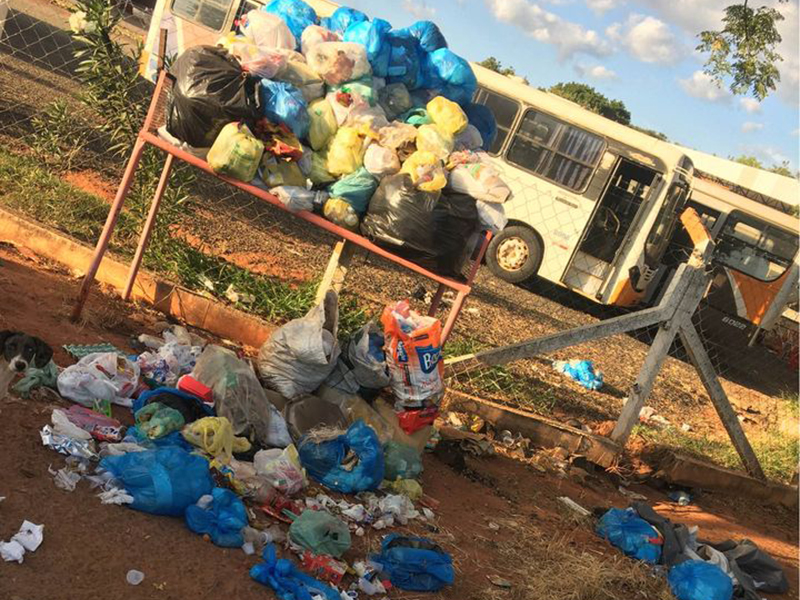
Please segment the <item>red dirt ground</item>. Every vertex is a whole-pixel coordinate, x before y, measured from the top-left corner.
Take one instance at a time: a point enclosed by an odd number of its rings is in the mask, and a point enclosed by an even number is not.
[[[43,545],[22,564],[0,562],[0,600],[111,598],[132,599],[273,598],[272,593],[249,578],[248,569],[258,561],[236,549],[219,549],[190,532],[180,519],[157,517],[116,506],[103,506],[83,481],[72,494],[55,488],[47,468],[63,466],[64,458],[41,445],[38,431],[48,420],[54,404],[49,401],[9,398],[0,405],[0,496],[8,497],[0,505],[0,540],[7,540],[25,519],[45,525]],[[441,502],[436,512],[438,533],[416,523],[412,530],[434,538],[453,556],[457,571],[456,586],[439,595],[391,593],[390,598],[483,599],[487,575],[497,574],[519,584],[497,549],[502,539],[521,534],[513,524],[533,525],[547,532],[573,531],[575,526],[558,508],[557,496],[567,495],[588,508],[627,505],[627,501],[605,477],[591,478],[583,485],[548,474],[503,457],[466,460],[479,481],[468,479],[428,454],[422,481],[425,493]],[[66,275],[49,269],[43,261],[0,244],[0,329],[15,328],[43,338],[56,349],[55,361],[62,366],[70,364],[61,344],[109,342],[130,351],[130,338],[143,332],[153,333],[158,314],[96,292],[90,298],[84,324],[68,322],[69,308],[79,283]],[[674,506],[658,491],[639,485],[635,491],[645,494],[657,509],[674,520],[700,526],[700,537],[713,540],[748,537],[780,561],[786,570],[793,589],[787,594],[768,598],[782,600],[798,597],[798,515],[781,508],[764,507],[752,502],[706,494],[688,507]],[[573,537],[576,543],[600,555],[617,552],[586,528]],[[352,562],[379,545],[380,532],[371,531],[344,556]],[[127,585],[124,574],[134,568],[144,572],[146,578],[138,588]],[[488,527],[489,520],[501,525],[498,532]],[[582,599],[596,598],[588,589]]]

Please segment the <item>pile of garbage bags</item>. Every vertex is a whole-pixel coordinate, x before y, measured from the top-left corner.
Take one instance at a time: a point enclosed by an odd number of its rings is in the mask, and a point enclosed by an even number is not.
[[[221,38],[216,46],[195,46],[182,53],[169,68],[175,79],[164,137],[203,156],[216,173],[270,190],[291,211],[315,211],[338,225],[361,233],[381,245],[442,275],[456,275],[465,258],[465,241],[482,230],[497,231],[506,225],[502,205],[512,194],[486,153],[496,134],[495,120],[489,108],[471,102],[478,83],[468,62],[450,50],[438,26],[423,20],[403,29],[393,29],[390,23],[343,6],[322,20],[304,0],[275,0],[260,9],[252,9],[239,20],[238,30]]]

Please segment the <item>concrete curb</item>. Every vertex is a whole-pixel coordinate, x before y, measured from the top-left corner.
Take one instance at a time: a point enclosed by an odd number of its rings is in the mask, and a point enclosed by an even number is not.
[[[140,270],[131,297],[150,305],[158,311],[176,318],[187,324],[207,331],[217,336],[256,348],[260,347],[275,327],[262,320],[160,279],[148,272]],[[12,242],[59,263],[76,272],[84,273],[91,261],[94,250],[60,233],[28,220],[0,207],[0,240]],[[96,281],[108,285],[121,294],[127,281],[128,266],[107,253],[97,273]]]

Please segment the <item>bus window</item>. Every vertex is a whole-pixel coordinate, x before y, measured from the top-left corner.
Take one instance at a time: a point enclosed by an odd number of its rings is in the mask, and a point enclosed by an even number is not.
[[[221,32],[224,28],[228,15],[235,0],[172,0],[171,12],[175,15],[192,22],[196,23],[212,30]]]
[[[580,192],[586,187],[599,161],[605,146],[605,141],[600,137],[533,110],[528,109],[514,137],[506,157],[508,161],[525,169],[565,187]]]
[[[480,87],[475,97],[475,102],[485,105],[491,110],[495,117],[497,124],[497,135],[489,150],[490,154],[498,154],[501,150],[507,137],[512,127],[519,108],[519,103],[507,97]]]
[[[738,211],[733,211],[725,223],[718,241],[718,257],[720,262],[745,274],[763,281],[773,281],[781,276],[792,262],[798,249],[798,240],[795,233],[776,228],[752,216],[746,215]]]
[[[672,184],[662,205],[659,210],[657,217],[645,241],[645,264],[652,269],[657,268],[672,235],[678,212],[683,209],[688,193],[688,184],[682,180]]]

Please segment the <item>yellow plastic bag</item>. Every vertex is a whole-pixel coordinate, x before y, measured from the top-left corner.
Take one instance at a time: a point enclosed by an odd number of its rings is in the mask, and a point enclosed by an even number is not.
[[[183,437],[190,443],[213,457],[212,466],[227,465],[230,461],[234,452],[237,453],[249,451],[251,444],[246,438],[234,437],[232,425],[226,417],[205,417],[186,425],[182,431]]]
[[[232,122],[223,127],[207,155],[207,160],[212,170],[216,173],[232,177],[247,182],[251,181],[255,178],[259,164],[264,152],[264,144],[254,137],[247,126],[238,122]]]
[[[264,155],[262,178],[269,188],[281,186],[296,186],[305,187],[306,183],[306,178],[303,174],[297,162],[281,160],[272,156]]]
[[[412,181],[418,189],[425,191],[436,191],[441,189],[447,184],[447,177],[442,162],[435,155],[430,152],[417,150],[403,164],[401,172],[408,173],[411,177]]]
[[[431,124],[419,126],[417,133],[416,144],[418,151],[430,152],[440,159],[444,160],[453,151],[454,145],[454,141],[453,136],[442,131],[438,126]]]
[[[366,148],[364,144],[364,140],[359,134],[357,130],[351,127],[344,126],[339,128],[331,141],[328,152],[327,168],[328,172],[335,176],[340,176],[349,174],[355,171],[362,166],[363,158]]]
[[[321,150],[336,133],[338,126],[334,113],[333,108],[327,100],[323,98],[315,101],[310,104],[307,109],[310,119],[309,139],[312,149],[317,150]]]
[[[335,176],[328,172],[327,167],[328,157],[327,150],[320,150],[322,151],[313,152],[310,161],[310,170],[308,176],[312,183],[316,185],[330,183],[336,180]]]
[[[468,119],[464,112],[458,104],[442,96],[437,96],[427,103],[426,109],[433,122],[444,132],[449,134],[455,136],[462,132],[468,125]]]
[[[342,198],[334,198],[327,199],[324,205],[323,212],[325,218],[334,223],[349,230],[358,231],[359,220],[358,215],[350,204]]]

